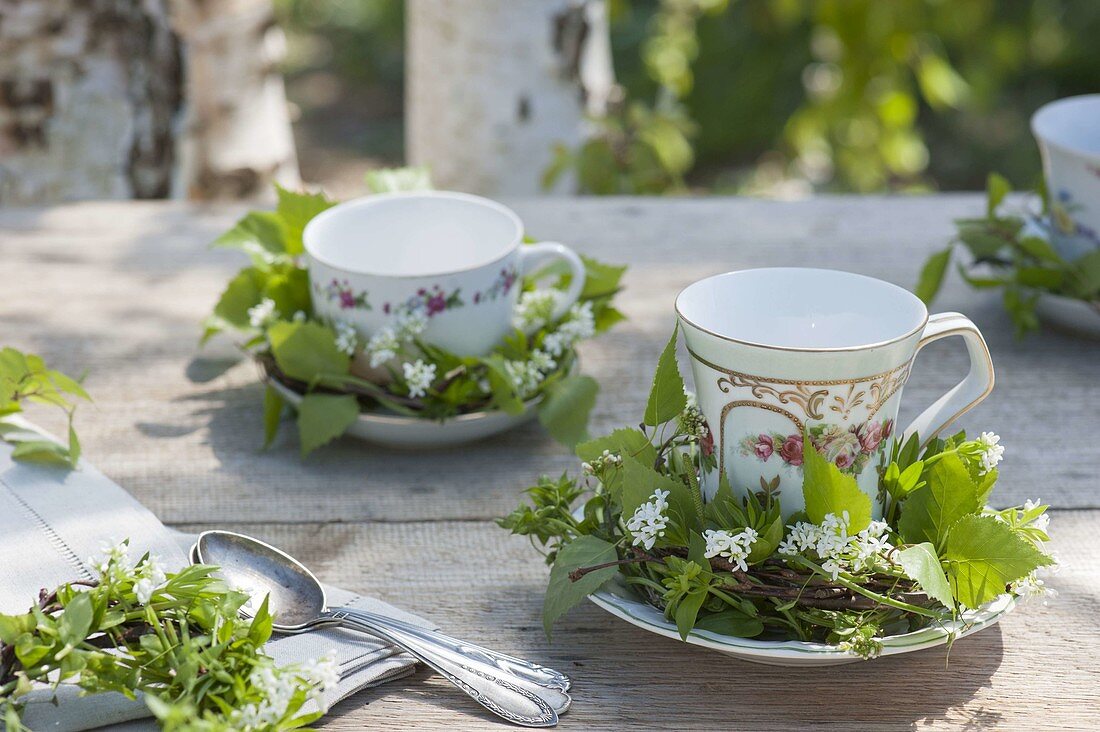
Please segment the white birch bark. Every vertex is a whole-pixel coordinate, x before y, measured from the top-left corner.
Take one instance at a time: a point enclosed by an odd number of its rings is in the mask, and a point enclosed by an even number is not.
[[[0,0],[0,204],[39,203],[94,198],[156,198],[187,193],[199,197],[238,196],[266,192],[271,179],[297,183],[297,170],[281,82],[273,66],[280,52],[269,0]]]
[[[539,178],[551,162],[555,143],[576,146],[585,136],[585,113],[602,114],[613,82],[605,0],[407,0],[406,151],[410,164],[430,166],[436,186],[492,195],[528,195],[542,192]],[[573,183],[564,177],[555,190],[568,191]]]

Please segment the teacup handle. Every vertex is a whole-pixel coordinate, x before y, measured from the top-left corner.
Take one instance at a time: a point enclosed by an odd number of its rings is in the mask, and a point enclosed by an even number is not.
[[[917,417],[905,430],[902,439],[907,440],[913,432],[918,434],[923,445],[963,414],[986,398],[994,386],[994,369],[988,348],[980,331],[969,318],[957,312],[945,312],[931,315],[917,347],[917,352],[931,342],[950,336],[961,336],[966,344],[970,361],[970,368],[963,380],[941,397]]]
[[[580,296],[585,284],[586,270],[583,261],[571,248],[556,242],[541,242],[520,247],[519,253],[519,267],[521,275],[527,275],[535,271],[544,264],[555,259],[563,260],[569,268],[572,275],[569,287],[559,299],[552,316],[555,321],[564,316]]]

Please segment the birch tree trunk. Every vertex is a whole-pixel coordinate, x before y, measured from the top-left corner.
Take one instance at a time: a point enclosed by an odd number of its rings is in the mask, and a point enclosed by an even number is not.
[[[585,114],[603,114],[613,81],[605,0],[407,0],[406,150],[409,163],[430,166],[436,186],[492,195],[527,195],[541,192],[540,178],[552,160],[555,143],[573,147],[585,137]],[[571,190],[573,183],[563,177],[556,191]]]
[[[271,179],[297,183],[297,171],[281,82],[273,66],[280,52],[269,0],[0,0],[0,204],[38,203],[93,198],[156,198],[187,193],[199,197],[244,196],[266,190]]]

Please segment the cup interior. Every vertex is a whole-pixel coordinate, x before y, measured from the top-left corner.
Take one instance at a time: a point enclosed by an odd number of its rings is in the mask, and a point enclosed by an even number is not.
[[[439,275],[472,269],[495,262],[517,247],[522,237],[522,223],[511,210],[491,200],[471,195],[448,192],[419,192],[375,195],[347,202],[328,209],[309,222],[303,234],[304,246],[311,257],[334,268],[354,273],[401,277]]]
[[[766,268],[725,273],[695,282],[680,293],[676,302],[677,312],[687,323],[721,338],[755,345],[796,350],[847,349],[866,347],[901,339],[922,329],[927,320],[927,310],[919,298],[900,287],[877,279],[841,271],[803,268]]]
[[[1100,156],[1100,94],[1089,94],[1061,99],[1043,106],[1032,117],[1032,128],[1036,136],[1046,142],[1073,152]]]

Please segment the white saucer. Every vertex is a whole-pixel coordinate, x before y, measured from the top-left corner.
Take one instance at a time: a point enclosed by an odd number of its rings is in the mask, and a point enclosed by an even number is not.
[[[1055,328],[1072,334],[1100,340],[1100,304],[1091,305],[1085,301],[1043,293],[1036,304],[1036,311],[1041,320]]]
[[[746,661],[775,666],[808,667],[839,665],[865,660],[859,656],[822,643],[791,641],[760,640],[726,636],[703,630],[693,630],[686,639],[687,643],[715,650]],[[956,640],[993,625],[1014,608],[1016,599],[1006,593],[977,610],[964,613],[961,620],[904,634],[883,637],[882,657],[928,649],[944,645],[953,633]],[[655,607],[645,602],[618,576],[587,598],[610,613],[638,627],[669,638],[680,640],[678,629]]]
[[[476,441],[508,430],[528,422],[535,417],[537,404],[540,400],[536,398],[525,403],[525,408],[522,413],[513,415],[500,411],[483,411],[460,415],[444,421],[436,421],[398,415],[362,413],[345,433],[370,442],[386,446],[406,448],[435,448],[453,446]],[[296,407],[301,402],[302,396],[275,379],[268,378],[261,368],[261,378],[288,402]]]

